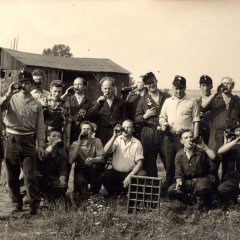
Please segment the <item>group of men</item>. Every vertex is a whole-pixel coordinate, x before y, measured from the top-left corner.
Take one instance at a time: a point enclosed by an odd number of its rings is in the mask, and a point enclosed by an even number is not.
[[[36,214],[42,197],[50,201],[63,196],[68,188],[69,174],[74,165],[74,179],[73,188],[75,199],[90,194],[98,194],[103,184],[110,197],[125,194],[132,175],[144,175],[154,177],[158,176],[157,159],[158,155],[163,163],[166,173],[166,177],[162,189],[162,193],[168,193],[170,198],[176,198],[186,203],[190,203],[194,197],[201,200],[204,205],[210,205],[215,193],[222,201],[237,200],[239,188],[239,160],[238,152],[240,136],[240,98],[231,94],[235,82],[229,77],[225,77],[221,80],[221,84],[215,92],[211,94],[212,84],[212,79],[206,75],[201,76],[199,84],[203,95],[197,101],[188,97],[186,93],[186,79],[178,74],[173,81],[173,92],[172,96],[158,89],[156,76],[151,72],[142,76],[130,92],[123,91],[122,98],[117,97],[114,92],[115,80],[110,77],[103,77],[100,81],[102,94],[95,102],[86,94],[87,80],[82,77],[77,77],[69,88],[63,94],[64,84],[59,80],[53,80],[50,84],[50,92],[42,89],[42,84],[44,77],[42,70],[36,69],[32,73],[25,71],[20,72],[17,87],[15,83],[11,84],[7,93],[1,100],[1,110],[6,128],[7,141],[5,157],[10,195],[14,206],[13,212],[23,211],[23,197],[20,191],[20,185],[19,176],[22,171],[29,204],[30,214]],[[222,164],[222,176],[220,181],[218,174],[220,161]],[[109,160],[111,158],[111,167],[108,166]]]

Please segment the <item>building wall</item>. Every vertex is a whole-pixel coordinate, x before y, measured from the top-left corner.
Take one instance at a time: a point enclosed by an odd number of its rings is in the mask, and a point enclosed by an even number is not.
[[[38,68],[42,70],[44,74],[43,89],[48,90],[50,85],[51,81],[57,79],[62,80],[65,84],[65,89],[73,84],[74,79],[79,76],[84,77],[87,81],[87,94],[92,100],[96,100],[101,94],[100,81],[101,78],[107,76],[113,77],[116,81],[116,93],[120,98],[121,92],[120,94],[121,89],[125,86],[129,86],[129,74],[115,73],[109,73],[103,72],[99,73],[89,72],[69,71],[58,69],[47,68],[35,66],[25,66],[6,52],[0,48],[0,67],[7,69],[7,74],[12,71],[12,77],[5,81],[5,88],[14,80],[16,80],[17,73],[22,69],[32,72],[34,69]]]

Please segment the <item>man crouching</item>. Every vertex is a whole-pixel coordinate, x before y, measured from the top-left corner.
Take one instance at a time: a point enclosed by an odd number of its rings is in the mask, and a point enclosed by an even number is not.
[[[214,191],[215,178],[210,174],[210,161],[214,160],[216,156],[214,152],[205,145],[202,139],[194,139],[193,134],[191,130],[187,129],[182,131],[180,135],[180,142],[183,144],[184,148],[179,151],[176,155],[175,160],[175,176],[176,182],[168,188],[169,198],[175,198],[187,204],[191,204],[192,197],[200,200],[200,206],[207,207],[211,205],[212,201],[212,195]]]
[[[52,202],[60,198],[64,197],[65,193],[67,190],[67,182],[66,182],[68,174],[67,167],[67,163],[68,161],[67,156],[62,139],[62,131],[56,128],[53,128],[48,131],[48,142],[43,159],[39,163],[38,171],[39,171],[38,177],[41,196],[47,201]]]
[[[141,170],[143,162],[143,151],[142,146],[139,140],[132,136],[134,129],[132,120],[125,120],[122,124],[122,126],[118,125],[115,126],[112,138],[108,141],[104,148],[105,155],[113,152],[112,169],[106,169],[104,173],[100,176],[103,184],[109,195],[107,196],[117,196],[123,193],[126,193],[126,188],[130,182],[130,177],[133,175],[144,175]]]

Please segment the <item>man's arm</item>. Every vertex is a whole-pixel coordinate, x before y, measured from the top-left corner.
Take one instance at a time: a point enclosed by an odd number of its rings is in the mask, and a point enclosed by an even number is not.
[[[198,136],[199,134],[199,130],[200,114],[200,107],[198,103],[196,102],[198,101],[193,101],[192,109],[192,113],[193,129],[194,137]]]
[[[104,155],[106,156],[111,153],[113,152],[113,145],[117,137],[116,133],[115,135],[115,130],[114,133],[110,140],[108,141],[104,147]]]
[[[132,175],[136,175],[141,169],[143,164],[143,159],[139,159],[137,163],[133,169],[124,180],[123,183],[124,187],[127,187],[130,183],[130,179]]]
[[[213,100],[219,93],[217,90],[216,92],[215,92],[208,97],[207,97],[203,99],[202,100],[201,105],[203,109],[204,109],[208,108],[211,103]]]
[[[218,153],[218,154],[222,154],[226,153],[230,150],[235,146],[240,144],[240,137],[237,137],[237,138],[229,142],[224,144],[224,145],[219,148]]]
[[[70,150],[69,161],[70,164],[74,164],[72,163],[75,162],[77,160],[80,148],[81,147],[82,141],[81,139],[78,139],[78,141],[72,143]]]

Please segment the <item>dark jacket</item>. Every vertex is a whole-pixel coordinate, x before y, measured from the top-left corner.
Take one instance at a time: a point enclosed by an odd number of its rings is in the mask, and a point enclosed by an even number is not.
[[[153,100],[149,94],[147,94],[139,100],[139,102],[137,106],[135,120],[136,124],[150,125],[157,126],[159,125],[159,117],[161,110],[162,107],[166,99],[170,97],[170,95],[159,90],[160,95],[158,103],[157,103]],[[156,109],[156,115],[151,117],[147,119],[143,119],[143,116],[147,110],[148,109],[147,98],[150,98],[153,105]]]

